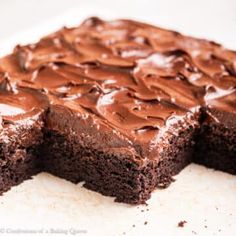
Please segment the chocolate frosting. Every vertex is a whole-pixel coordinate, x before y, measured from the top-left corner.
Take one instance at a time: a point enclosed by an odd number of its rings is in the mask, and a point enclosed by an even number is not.
[[[1,127],[7,127],[12,124],[16,124],[18,122],[24,122],[24,121],[28,122],[36,118],[45,111],[48,106],[48,101],[45,95],[41,94],[39,91],[29,88],[22,88],[14,84],[10,83],[9,79],[5,76],[2,76],[0,83],[0,107]]]
[[[87,113],[94,116],[102,122],[130,136],[146,140],[152,138],[159,132],[160,128],[197,110],[201,107],[206,106],[232,113],[236,113],[236,53],[226,49],[220,45],[209,41],[184,36],[176,32],[155,27],[150,25],[129,20],[104,21],[96,17],[85,20],[78,28],[64,28],[55,33],[41,39],[38,43],[24,46],[17,46],[12,54],[0,60],[0,66],[3,71],[8,73],[10,79],[22,86],[43,89],[48,95],[52,104],[59,104],[69,107],[78,112]],[[31,93],[27,93],[33,100],[27,99],[20,107],[17,99],[14,103],[8,102],[27,112],[32,108],[40,107],[38,98]],[[16,95],[12,94],[12,98],[18,97],[24,92],[20,92]]]

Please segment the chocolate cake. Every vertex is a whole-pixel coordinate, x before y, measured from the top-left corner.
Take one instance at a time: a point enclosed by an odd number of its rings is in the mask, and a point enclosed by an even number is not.
[[[17,46],[12,54],[0,59],[0,68],[3,78],[1,88],[0,104],[17,107],[11,111],[16,112],[23,107],[24,116],[12,115],[10,123],[7,114],[2,113],[3,123],[1,138],[1,179],[0,186],[1,192],[40,171],[45,171],[76,183],[84,181],[84,186],[106,195],[115,197],[117,201],[135,204],[144,203],[156,187],[168,187],[175,175],[191,162],[194,162],[236,175],[236,53],[210,41],[184,36],[176,32],[129,20],[104,21],[96,17],[85,20],[80,26],[73,28],[64,28],[42,39],[37,43],[24,46]],[[11,142],[5,142],[13,135],[8,132],[14,127],[14,137]],[[20,99],[21,94],[31,99]],[[13,101],[11,97],[18,98]],[[48,107],[47,100],[51,103]]]

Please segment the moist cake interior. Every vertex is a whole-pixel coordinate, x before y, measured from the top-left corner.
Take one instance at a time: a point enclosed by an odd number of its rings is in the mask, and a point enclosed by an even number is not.
[[[115,197],[116,201],[137,204],[143,203],[148,199],[155,188],[166,188],[172,181],[174,176],[191,162],[197,163],[236,175],[236,53],[210,41],[188,37],[176,32],[129,20],[104,21],[94,17],[86,20],[79,26],[74,28],[64,28],[43,38],[37,43],[24,46],[17,46],[12,53],[0,59],[0,110],[1,114],[0,157],[0,193],[4,191],[43,170],[76,183],[84,181],[84,186],[106,195]]]

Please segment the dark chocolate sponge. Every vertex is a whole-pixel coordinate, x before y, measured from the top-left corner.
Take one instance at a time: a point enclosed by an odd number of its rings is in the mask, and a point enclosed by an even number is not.
[[[85,186],[107,195],[116,197],[117,201],[132,203],[143,203],[150,197],[150,193],[157,187],[166,187],[171,183],[172,177],[192,161],[234,174],[236,173],[236,67],[236,53],[213,42],[184,36],[176,32],[129,20],[121,20],[106,22],[97,18],[90,18],[77,28],[65,28],[41,39],[38,43],[24,46],[17,46],[12,54],[0,59],[0,68],[12,83],[22,87],[38,89],[48,97],[51,105],[44,120],[42,144],[36,148],[38,153],[37,161],[33,161],[39,168],[74,182],[85,181]]]

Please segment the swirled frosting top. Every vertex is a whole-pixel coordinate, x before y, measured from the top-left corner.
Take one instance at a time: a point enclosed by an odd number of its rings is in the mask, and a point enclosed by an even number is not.
[[[48,106],[48,101],[46,97],[42,94],[36,90],[29,88],[22,87],[22,88],[19,87],[10,83],[8,78],[1,77],[0,86],[0,124],[1,128],[9,125],[10,124],[14,124],[17,122],[28,121],[38,117],[41,113],[45,111]]]
[[[58,103],[92,114],[113,128],[117,128],[124,133],[145,139],[153,137],[159,129],[174,119],[182,117],[200,107],[209,106],[232,113],[236,113],[236,52],[225,49],[220,45],[209,41],[184,36],[179,33],[155,27],[150,25],[129,20],[104,21],[96,17],[85,20],[80,26],[73,28],[64,28],[52,34],[41,39],[38,43],[24,46],[17,46],[12,54],[0,60],[0,65],[10,78],[22,85],[31,87],[42,88],[50,97],[52,103]]]

